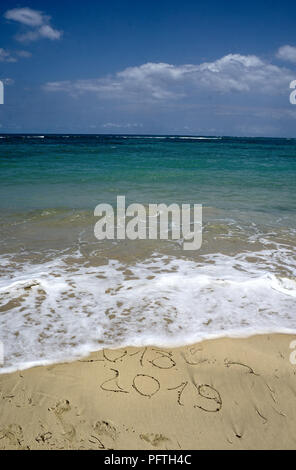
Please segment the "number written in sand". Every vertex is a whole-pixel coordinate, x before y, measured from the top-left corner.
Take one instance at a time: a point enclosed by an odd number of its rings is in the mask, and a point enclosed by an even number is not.
[[[111,378],[103,382],[100,387],[101,387],[101,389],[108,392],[121,393],[129,393],[129,392],[125,390],[119,385],[118,381],[119,375],[119,371],[115,369],[109,369],[116,374]],[[108,387],[107,385],[108,383]]]
[[[177,393],[177,397],[178,397],[177,401],[180,406],[184,406],[184,404],[182,400],[182,395],[188,384],[188,381],[180,384],[179,386],[167,389],[170,391],[178,391]]]
[[[130,354],[131,357],[137,355],[141,353],[139,360],[141,367],[144,367],[145,361],[150,364],[154,367],[160,369],[168,370],[173,368],[177,365],[173,357],[173,353],[170,351],[166,351],[155,349],[148,350],[148,348],[145,348],[144,351],[140,350],[134,353]]]
[[[194,405],[194,408],[198,408],[206,412],[213,413],[219,412],[221,410],[222,406],[222,400],[219,392],[213,387],[209,385],[205,384],[198,386],[194,384],[197,389],[199,395],[202,399],[200,404],[198,404]],[[211,406],[210,404],[211,401]]]
[[[135,389],[137,393],[144,397],[150,398],[158,393],[160,389],[160,382],[155,378],[151,376],[142,374],[139,374],[135,376],[132,386]]]
[[[222,400],[219,392],[213,387],[209,385],[205,384],[198,386],[194,384],[195,389],[197,391],[199,398],[199,403],[192,406],[208,413],[215,413],[220,411],[222,407]],[[179,406],[184,406],[184,401],[183,394],[185,390],[188,387],[189,383],[188,381],[182,383],[176,387],[170,388],[167,390],[172,391],[177,391],[177,402]]]
[[[137,374],[134,378],[132,384],[133,389],[140,395],[143,397],[150,398],[157,394],[161,388],[159,380],[149,375],[141,374]],[[100,387],[103,391],[117,393],[129,393],[129,391],[123,389],[119,384],[119,371],[115,369],[110,369],[110,371],[114,373],[112,377],[102,383]]]
[[[151,364],[155,367],[161,369],[171,369],[175,367],[176,366],[176,362],[174,361],[172,357],[173,353],[171,352],[158,350],[154,349],[153,351],[157,354],[157,357],[153,359],[148,361]]]

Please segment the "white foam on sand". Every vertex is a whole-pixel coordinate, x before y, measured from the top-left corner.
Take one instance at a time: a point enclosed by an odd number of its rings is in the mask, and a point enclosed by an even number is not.
[[[138,346],[153,345],[170,347],[193,343],[205,339],[226,336],[247,336],[252,334],[279,332],[296,333],[296,262],[283,250],[264,250],[259,253],[246,253],[233,257],[220,254],[205,256],[203,263],[157,255],[131,266],[112,261],[103,266],[93,267],[83,261],[78,252],[76,262],[69,263],[66,256],[58,258],[54,261],[40,264],[18,264],[18,269],[0,281],[0,302],[2,306],[0,318],[0,339],[4,344],[5,362],[0,371],[4,373],[33,366],[75,359],[86,355],[90,352],[105,347]],[[9,266],[9,260],[4,256],[2,266]],[[249,261],[249,256],[258,259],[256,263]],[[290,275],[277,275],[277,271],[286,272]]]

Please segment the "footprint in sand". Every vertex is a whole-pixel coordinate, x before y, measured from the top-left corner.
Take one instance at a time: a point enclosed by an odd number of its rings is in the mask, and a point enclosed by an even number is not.
[[[104,447],[105,449],[114,447],[115,442],[117,438],[118,434],[117,430],[114,425],[110,421],[106,421],[102,420],[95,423],[95,425],[93,426],[95,433],[99,437],[100,441]]]
[[[18,447],[18,448],[22,447],[23,435],[23,431],[21,426],[15,424],[11,424],[8,428],[0,430],[0,440],[4,439],[8,440],[10,445],[14,447]]]
[[[141,434],[139,438],[147,442],[153,446],[153,447],[158,448],[169,442],[171,440],[160,434],[156,434],[150,433],[152,434]]]
[[[63,400],[59,402],[58,402],[54,408],[50,409],[52,411],[59,417],[60,417],[66,412],[71,410],[70,402],[67,400]]]
[[[37,443],[45,444],[49,442],[52,438],[52,436],[53,436],[51,432],[47,431],[48,432],[40,433],[35,439]]]
[[[75,429],[73,425],[66,422],[65,421],[63,415],[71,410],[70,402],[67,400],[63,400],[59,402],[58,402],[54,408],[49,409],[49,410],[54,412],[59,421],[62,426],[64,433],[65,438],[70,441],[72,442],[76,435],[76,433]]]

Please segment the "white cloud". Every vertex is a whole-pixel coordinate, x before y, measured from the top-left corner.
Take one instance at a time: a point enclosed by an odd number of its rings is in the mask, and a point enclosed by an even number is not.
[[[43,25],[39,30],[39,32],[40,36],[53,40],[61,39],[60,38],[62,34],[61,31],[59,31],[53,28],[49,25]]]
[[[0,48],[0,62],[16,62],[16,59],[12,56],[10,52],[2,48]]]
[[[45,15],[39,11],[27,7],[25,8],[16,8],[5,12],[4,16],[6,19],[15,21],[30,29],[22,33],[17,35],[16,39],[21,42],[26,42],[35,41],[42,38],[46,38],[52,40],[56,40],[60,39],[63,33],[58,30],[53,28],[50,24],[51,16]]]
[[[227,92],[231,91],[244,92],[257,91],[267,93],[279,93],[285,91],[285,86],[289,81],[292,75],[290,71],[266,62],[254,55],[245,56],[237,54],[230,54],[213,62],[201,64],[195,77],[205,86],[221,92]]]
[[[276,56],[280,59],[294,63],[296,63],[296,47],[290,46],[291,45],[287,45],[280,47],[277,52]]]
[[[44,23],[45,18],[41,12],[34,10],[30,8],[14,8],[16,9],[9,10],[5,12],[4,16],[6,19],[15,21],[23,24],[29,26],[40,26]]]
[[[208,92],[231,93],[259,93],[280,94],[286,92],[288,86],[294,76],[290,70],[264,61],[258,57],[253,55],[246,56],[237,54],[229,54],[215,61],[196,64],[175,65],[164,63],[148,63],[134,67],[130,67],[113,75],[107,76],[102,78],[71,81],[48,82],[44,85],[44,89],[51,92],[62,91],[75,95],[87,92],[96,93],[102,98],[118,98],[133,101],[144,100],[157,101],[190,97],[198,93]]]
[[[33,55],[30,52],[22,50],[18,50],[13,52],[13,53],[9,51],[2,48],[0,48],[0,62],[7,62],[14,63],[18,61],[17,57],[24,58],[29,58]]]

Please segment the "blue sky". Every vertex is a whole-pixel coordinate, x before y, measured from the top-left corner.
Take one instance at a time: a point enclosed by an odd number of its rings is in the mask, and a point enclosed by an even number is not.
[[[295,31],[296,5],[291,1],[274,2],[268,6],[264,1],[233,2],[211,1],[129,1],[63,0],[14,2],[2,0],[0,8],[0,77],[5,83],[5,104],[0,106],[0,131],[22,133],[99,133],[274,136],[295,137],[296,107],[289,103],[289,83],[296,78],[296,38]]]

